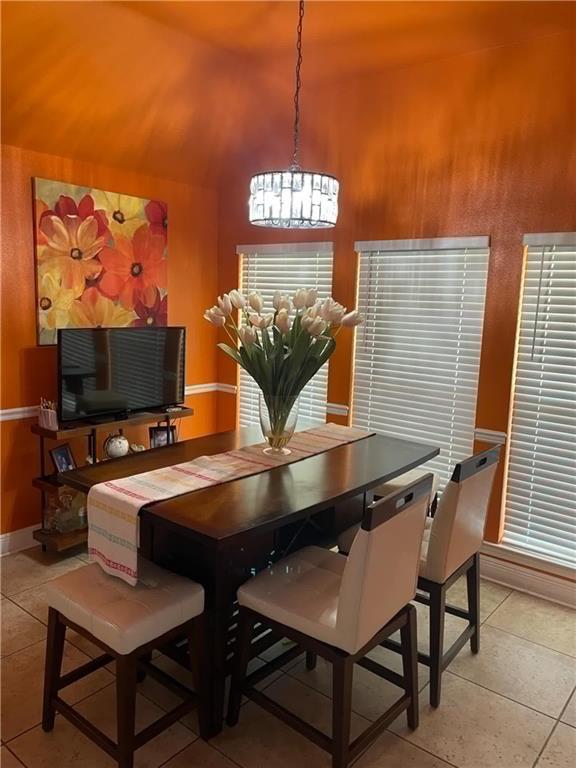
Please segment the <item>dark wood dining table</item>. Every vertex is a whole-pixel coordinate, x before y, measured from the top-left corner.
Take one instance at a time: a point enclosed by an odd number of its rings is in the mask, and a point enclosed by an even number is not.
[[[206,590],[206,644],[211,683],[210,698],[211,719],[204,738],[215,736],[222,728],[225,680],[233,653],[235,596],[237,588],[259,569],[287,551],[308,542],[310,533],[335,534],[350,521],[350,509],[358,520],[368,493],[378,486],[438,455],[437,447],[377,434],[362,439],[287,465],[145,506],[140,513],[140,550],[143,556],[200,582]],[[214,434],[76,469],[62,474],[62,482],[85,493],[99,483],[189,461],[203,455],[213,455],[262,441],[260,428],[250,427],[228,432]],[[253,642],[254,656],[278,639],[263,631]],[[338,510],[345,511],[338,526]]]

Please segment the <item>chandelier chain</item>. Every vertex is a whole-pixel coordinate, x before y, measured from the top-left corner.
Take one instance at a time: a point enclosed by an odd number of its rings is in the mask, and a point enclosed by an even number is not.
[[[295,112],[294,123],[294,150],[290,170],[299,170],[300,118],[300,104],[299,104],[301,85],[302,44],[302,32],[304,12],[304,0],[299,0],[299,17],[297,29],[297,42],[296,46],[297,56],[295,75],[295,82],[294,105]]]

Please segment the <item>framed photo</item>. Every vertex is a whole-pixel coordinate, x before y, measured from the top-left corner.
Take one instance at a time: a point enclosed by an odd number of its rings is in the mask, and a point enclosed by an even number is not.
[[[176,426],[170,426],[170,439],[168,440],[167,428],[164,426],[158,426],[156,427],[149,427],[150,443],[150,447],[153,448],[162,447],[176,442]]]
[[[69,444],[65,443],[49,451],[52,460],[57,473],[65,472],[76,468],[76,464]]]

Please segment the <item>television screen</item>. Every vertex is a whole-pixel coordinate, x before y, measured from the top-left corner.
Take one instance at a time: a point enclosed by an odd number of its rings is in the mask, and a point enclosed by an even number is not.
[[[58,334],[59,394],[59,417],[62,422],[85,419],[101,415],[120,415],[175,405],[184,401],[185,375],[185,329],[180,327],[131,327],[133,328],[60,329]]]

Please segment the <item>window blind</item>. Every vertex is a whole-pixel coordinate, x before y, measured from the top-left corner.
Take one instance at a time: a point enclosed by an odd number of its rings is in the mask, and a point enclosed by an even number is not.
[[[576,232],[557,235],[532,235],[525,238],[526,256],[517,345],[505,511],[504,542],[535,554],[575,567],[576,560]]]
[[[487,238],[452,238],[441,239],[355,243],[360,254],[358,304],[366,323],[357,329],[353,397],[353,421],[355,425],[398,437],[440,446],[441,454],[426,464],[426,468],[438,474],[441,490],[449,478],[455,463],[471,454],[473,449],[476,402],[489,250]]]
[[[265,311],[272,311],[273,294],[276,290],[291,295],[299,288],[317,288],[319,298],[325,298],[332,293],[332,275],[333,255],[332,242],[302,244],[238,246],[237,251],[241,257],[241,291],[246,294],[255,290],[264,297]],[[328,364],[323,366],[302,391],[299,400],[299,415],[304,419],[326,421]],[[239,393],[239,422],[242,427],[259,423],[259,389],[255,382],[244,370],[240,368]]]

